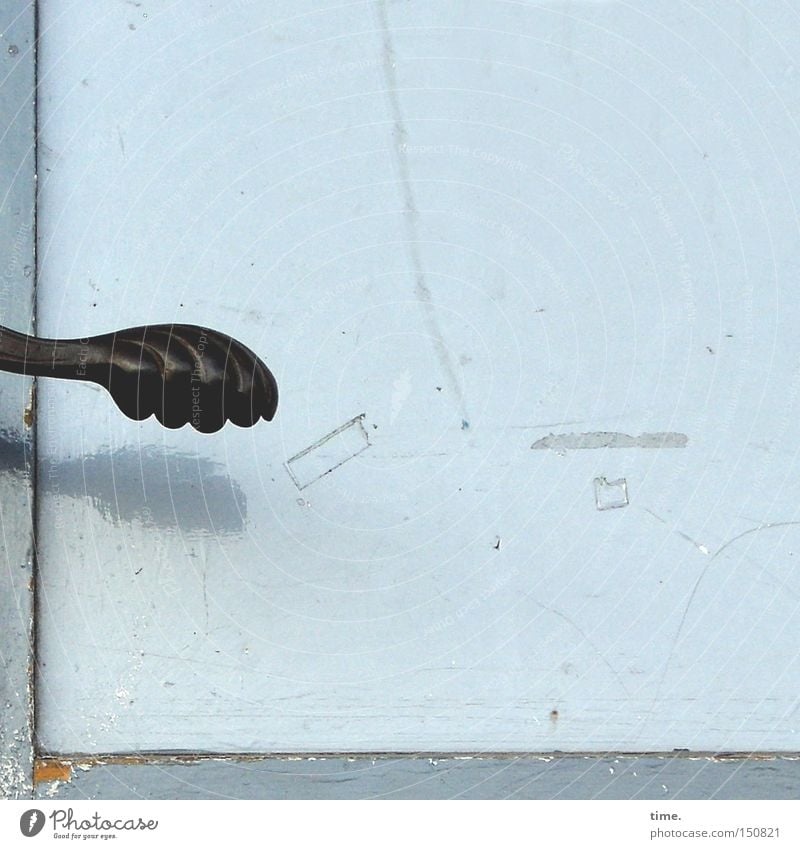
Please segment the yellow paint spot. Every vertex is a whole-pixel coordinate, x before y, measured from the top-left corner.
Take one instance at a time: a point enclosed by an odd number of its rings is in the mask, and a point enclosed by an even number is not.
[[[54,759],[41,759],[34,762],[34,784],[45,782],[60,781],[70,782],[72,775],[72,765],[68,762],[61,761]]]
[[[35,399],[33,386],[31,386],[30,397],[29,403],[25,408],[23,414],[23,420],[25,427],[29,428],[32,427],[34,419]]]

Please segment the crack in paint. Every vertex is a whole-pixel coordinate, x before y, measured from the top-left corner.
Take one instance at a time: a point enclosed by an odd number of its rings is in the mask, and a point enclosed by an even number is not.
[[[383,38],[383,64],[389,102],[393,120],[394,153],[402,187],[404,206],[404,218],[408,239],[408,255],[415,274],[415,295],[423,310],[426,328],[433,341],[434,348],[446,378],[458,402],[462,423],[471,421],[466,406],[463,388],[437,319],[432,293],[426,278],[419,246],[419,210],[413,190],[407,153],[408,137],[399,97],[397,83],[395,53],[391,37],[386,0],[380,0],[376,6]]]

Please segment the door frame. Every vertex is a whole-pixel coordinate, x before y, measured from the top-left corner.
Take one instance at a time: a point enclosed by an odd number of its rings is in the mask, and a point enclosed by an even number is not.
[[[395,754],[390,752],[244,755],[234,753],[184,752],[51,756],[36,746],[36,477],[48,471],[36,458],[36,428],[43,426],[35,411],[35,385],[31,378],[0,374],[0,519],[4,557],[0,573],[0,798],[48,800],[90,798],[212,799],[217,798],[266,799],[455,798],[604,799],[788,799],[800,797],[800,755],[793,753],[646,752],[637,754],[607,752],[514,754],[501,752]],[[37,2],[6,0],[0,45],[0,199],[0,254],[5,266],[0,293],[0,323],[30,334],[36,330],[36,219],[37,119],[36,86]]]

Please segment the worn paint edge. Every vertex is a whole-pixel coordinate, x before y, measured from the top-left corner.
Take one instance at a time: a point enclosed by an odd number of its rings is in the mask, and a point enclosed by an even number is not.
[[[670,752],[543,752],[539,753],[501,752],[432,752],[417,753],[389,752],[244,753],[215,753],[159,752],[128,754],[74,754],[37,758],[36,773],[41,781],[55,780],[66,781],[74,768],[85,771],[98,767],[113,765],[134,766],[219,762],[238,763],[341,760],[356,761],[396,760],[409,761],[487,761],[532,760],[548,762],[566,760],[585,760],[602,761],[611,758],[621,760],[636,760],[644,758],[668,761],[675,760],[699,760],[711,762],[800,761],[800,752],[718,752],[681,750]]]
[[[653,753],[485,753],[369,753],[239,754],[160,753],[62,758],[52,765],[52,779],[37,784],[35,798],[45,800],[122,798],[151,799],[357,799],[394,798],[425,799],[594,798],[627,799],[796,798],[800,796],[800,753],[698,752],[680,751]]]

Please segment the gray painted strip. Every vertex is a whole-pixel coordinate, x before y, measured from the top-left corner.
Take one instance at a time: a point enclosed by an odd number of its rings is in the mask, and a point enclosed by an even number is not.
[[[666,448],[685,448],[689,441],[686,434],[674,432],[666,432],[644,433],[637,436],[631,436],[627,434],[618,432],[599,432],[550,434],[534,442],[531,449],[547,449],[559,450],[574,449],[625,448],[657,449]]]
[[[77,761],[70,781],[37,784],[37,797],[43,799],[355,799],[378,798],[407,799],[670,799],[795,799],[800,797],[800,761],[796,758],[742,759],[718,760],[710,757],[630,756],[577,756],[471,757],[333,756],[202,760],[185,762],[169,758],[145,763],[112,763],[90,767]]]
[[[31,379],[2,374],[0,378],[0,587],[0,763],[0,798],[24,798],[31,794],[32,781],[33,570],[32,565],[32,433],[24,412],[31,404]],[[35,62],[34,50],[35,6],[23,0],[6,0],[0,9],[0,209],[0,325],[31,333],[32,325],[34,277],[35,201],[35,116],[34,112]]]

